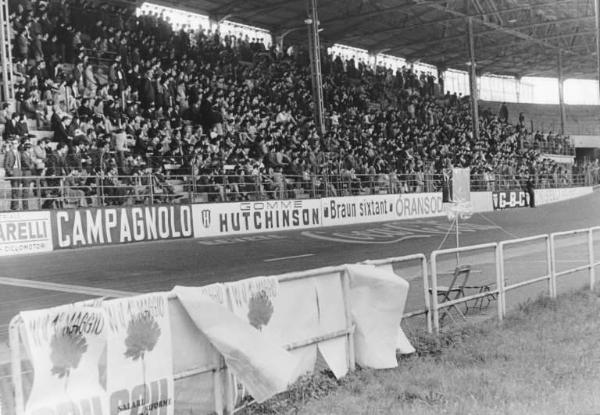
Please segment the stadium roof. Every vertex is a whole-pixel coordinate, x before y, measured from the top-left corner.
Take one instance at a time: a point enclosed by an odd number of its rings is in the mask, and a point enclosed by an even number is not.
[[[467,29],[465,17],[472,16],[478,69],[481,73],[520,76],[557,76],[558,51],[562,51],[565,76],[579,78],[596,78],[594,0],[318,0],[318,5],[322,45],[339,43],[378,53],[400,56],[410,61],[421,61],[442,67],[466,70],[468,66]],[[304,21],[307,17],[307,1],[302,0],[162,0],[162,4],[207,14],[217,20],[225,19],[268,29],[275,34],[284,34],[295,41],[306,42],[307,34]]]

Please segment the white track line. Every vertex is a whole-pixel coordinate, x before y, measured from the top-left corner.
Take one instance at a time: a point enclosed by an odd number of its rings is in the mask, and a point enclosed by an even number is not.
[[[75,285],[54,283],[21,279],[13,278],[0,277],[0,285],[5,285],[46,290],[80,294],[93,296],[106,297],[121,297],[138,294],[133,292],[122,291]]]
[[[265,259],[264,262],[270,262],[281,261],[291,259],[301,258],[313,256],[316,255],[311,253],[312,254],[305,254],[293,256],[282,257],[269,259]]]

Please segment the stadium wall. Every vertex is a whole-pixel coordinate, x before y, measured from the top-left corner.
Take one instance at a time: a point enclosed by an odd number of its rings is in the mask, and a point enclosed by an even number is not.
[[[296,200],[275,200],[222,203],[71,209],[0,213],[0,256],[7,256],[45,252],[55,250],[162,240],[185,239],[259,233],[410,219],[438,217],[447,215],[441,193],[423,193],[419,194],[376,195]],[[529,205],[524,192],[471,192],[471,200],[474,212],[487,212],[497,209],[524,207]],[[582,196],[593,192],[592,187],[541,189],[535,191],[536,204],[543,205]]]

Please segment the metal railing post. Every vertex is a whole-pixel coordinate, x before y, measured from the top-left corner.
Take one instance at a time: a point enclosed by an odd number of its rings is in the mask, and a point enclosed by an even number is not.
[[[38,205],[38,209],[42,209],[43,202],[42,200],[42,196],[41,177],[37,175],[36,180],[37,193]],[[34,190],[34,196],[36,192]]]
[[[427,330],[430,335],[433,331],[432,324],[432,310],[430,298],[431,298],[428,276],[428,266],[426,257],[423,255],[421,259],[422,277],[423,281],[424,295],[424,299],[426,311],[426,318]]]
[[[20,320],[20,316],[15,316],[9,325],[9,341],[11,357],[11,366],[12,380],[14,391],[15,407],[16,415],[22,415],[24,412],[24,397],[22,373],[22,368],[20,350],[20,337],[18,323]]]
[[[430,293],[431,301],[431,311],[433,327],[433,331],[435,334],[439,334],[440,327],[437,291],[438,284],[437,283],[437,253],[433,252],[431,255],[431,289]]]
[[[552,253],[553,247],[550,236],[547,235],[546,240],[546,272],[549,277],[548,282],[549,296],[553,299],[555,276],[553,269],[552,260],[553,262],[553,257]]]
[[[498,315],[498,320],[503,322],[503,318],[506,314],[505,281],[505,276],[503,244],[497,244],[495,249],[496,271],[496,283],[498,291],[497,309]]]
[[[556,273],[556,258],[555,245],[554,234],[551,234],[549,238],[550,265],[550,298],[556,298],[557,294]]]
[[[594,255],[593,232],[593,228],[590,228],[588,232],[588,252],[590,268],[590,272],[589,276],[590,280],[590,290],[594,291],[595,285],[595,276]]]
[[[150,204],[153,205],[154,203],[154,194],[153,183],[153,179],[152,174],[148,174],[148,181],[150,197]]]

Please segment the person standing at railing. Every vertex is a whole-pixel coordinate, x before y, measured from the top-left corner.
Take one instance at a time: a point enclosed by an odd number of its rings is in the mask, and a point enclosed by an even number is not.
[[[19,210],[19,201],[21,197],[22,171],[21,154],[18,148],[18,142],[16,139],[12,139],[9,143],[9,148],[4,157],[4,168],[6,173],[6,177],[9,179],[11,186],[11,202],[10,209],[14,211]]]
[[[591,173],[592,179],[592,184],[598,184],[600,183],[599,179],[600,169],[600,163],[598,157],[593,163],[591,167],[592,175]]]
[[[34,185],[34,181],[32,177],[35,171],[35,167],[33,151],[31,143],[27,140],[22,144],[21,155],[21,162],[23,181],[22,179],[23,191],[23,210],[28,210],[28,199],[32,193],[31,190],[32,185]]]

